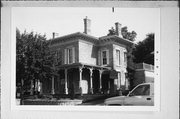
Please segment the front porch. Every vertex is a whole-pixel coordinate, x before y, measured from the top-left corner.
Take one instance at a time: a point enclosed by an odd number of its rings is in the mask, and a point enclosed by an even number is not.
[[[114,84],[114,79],[112,79],[110,78],[110,74],[111,68],[109,67],[94,66],[85,64],[77,63],[73,63],[75,64],[63,65],[62,65],[58,67],[59,71],[58,72],[59,76],[52,78],[51,87],[52,87],[51,92],[51,94],[68,95],[73,97],[76,95],[92,94],[112,94],[116,93],[117,87],[118,86]]]

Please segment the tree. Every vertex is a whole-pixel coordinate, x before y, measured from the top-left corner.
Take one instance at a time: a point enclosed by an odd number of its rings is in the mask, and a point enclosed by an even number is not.
[[[127,39],[131,41],[135,41],[135,39],[137,35],[137,33],[135,31],[129,32],[127,26],[124,27],[123,28],[122,26],[121,31],[123,38]]]
[[[45,80],[50,79],[53,75],[54,70],[52,69],[54,62],[53,56],[50,51],[49,44],[49,43],[46,39],[45,35],[41,35],[33,32],[28,33],[25,31],[21,34],[19,30],[17,28],[16,30],[16,83],[18,85],[16,86],[21,85],[21,89],[22,93],[26,90],[30,88],[32,81],[34,84],[34,89],[32,90],[35,90],[35,83],[38,81],[42,82]]]
[[[121,33],[122,37],[131,41],[135,41],[135,39],[137,35],[137,33],[135,31],[129,32],[127,26],[121,28]],[[108,32],[107,36],[116,35],[116,32],[114,28],[112,27],[113,28],[109,29],[109,34]]]
[[[148,34],[147,35],[147,36],[144,40],[137,43],[137,45],[135,45],[135,49],[134,47],[132,54],[133,52],[134,58],[134,62],[137,63],[143,63],[143,62],[145,63],[154,65],[154,33],[150,33]]]
[[[109,34],[108,32],[107,36],[116,35],[116,32],[114,28],[112,27],[113,28],[109,29]]]

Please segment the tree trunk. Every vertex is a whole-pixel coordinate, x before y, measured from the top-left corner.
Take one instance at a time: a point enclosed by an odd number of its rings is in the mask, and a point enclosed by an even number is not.
[[[20,101],[20,105],[23,105],[24,95],[24,81],[25,80],[21,79],[21,88]]]

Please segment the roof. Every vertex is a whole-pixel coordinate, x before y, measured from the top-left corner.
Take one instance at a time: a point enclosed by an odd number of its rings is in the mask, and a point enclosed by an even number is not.
[[[54,39],[52,39],[50,40],[51,44],[52,45],[58,43],[60,43],[72,40],[80,39],[84,40],[97,44],[101,44],[103,42],[112,41],[122,44],[128,45],[132,45],[135,44],[131,41],[120,37],[116,35],[106,36],[100,37],[98,38],[84,33],[78,32],[70,34],[64,36],[58,37]]]
[[[131,45],[135,44],[131,41],[127,39],[125,39],[116,35],[112,35],[108,36],[104,36],[99,38],[99,41],[104,41],[111,40],[118,43],[127,45]]]
[[[51,39],[51,45],[54,44],[61,42],[64,42],[70,40],[74,40],[78,38],[81,38],[88,41],[96,43],[97,41],[98,43],[98,38],[84,33],[78,32],[70,34],[64,36],[58,37],[54,39]]]

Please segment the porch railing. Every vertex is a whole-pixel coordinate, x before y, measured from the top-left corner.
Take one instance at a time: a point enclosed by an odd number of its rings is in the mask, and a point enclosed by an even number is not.
[[[147,70],[154,71],[154,66],[150,64],[142,63],[138,63],[140,64],[136,64],[135,67],[137,69],[142,69]]]

